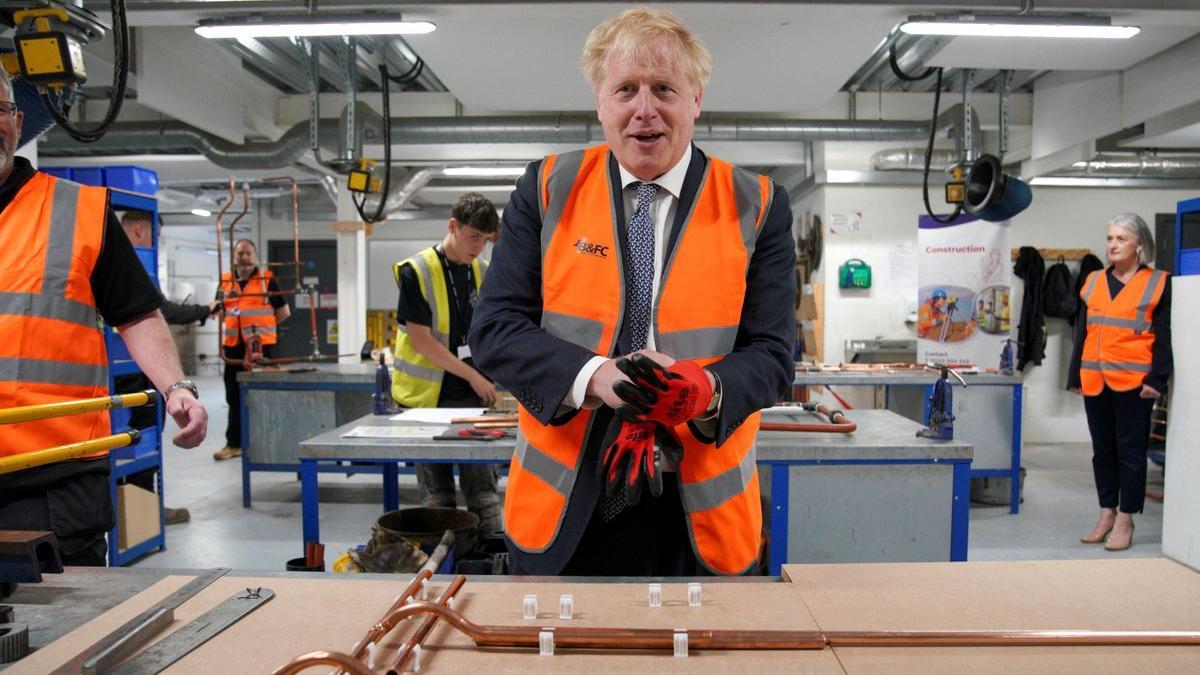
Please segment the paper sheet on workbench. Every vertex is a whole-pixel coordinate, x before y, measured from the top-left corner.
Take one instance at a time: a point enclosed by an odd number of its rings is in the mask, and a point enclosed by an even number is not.
[[[438,425],[436,426],[364,426],[356,427],[346,433],[342,434],[343,437],[364,438],[407,439],[428,439],[442,434],[450,427]]]
[[[486,412],[487,408],[413,408],[402,412],[389,418],[393,421],[449,425],[454,418],[474,417],[479,416]]]

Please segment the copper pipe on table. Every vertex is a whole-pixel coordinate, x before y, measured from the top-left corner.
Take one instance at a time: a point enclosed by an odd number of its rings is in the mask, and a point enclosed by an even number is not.
[[[515,414],[510,415],[485,415],[473,417],[463,417],[453,418],[450,420],[451,424],[471,424],[480,423],[503,422],[511,422],[516,423],[519,417]]]
[[[390,666],[387,671],[388,675],[393,675],[404,672],[408,661],[417,646],[422,645],[438,621],[438,616],[428,616],[421,625],[405,643]],[[465,576],[459,574],[443,592],[436,602],[439,605],[448,607],[448,601],[456,595],[466,581]]]
[[[805,410],[823,415],[829,419],[829,424],[794,423],[778,422],[761,422],[760,431],[814,432],[843,433],[850,433],[856,430],[856,423],[851,420],[840,410],[831,410],[824,405],[807,403],[802,405]]]
[[[912,631],[825,631],[824,636],[830,647],[933,646],[1200,646],[1200,631],[1124,631],[1084,630],[963,630],[929,631],[916,630]]]
[[[153,405],[159,400],[157,390],[149,389],[139,392],[51,403],[16,407],[0,410],[0,425],[33,421],[86,413]]]
[[[339,667],[341,672],[347,672],[353,675],[376,675],[374,671],[366,667],[362,661],[342,652],[323,650],[319,650],[298,656],[282,666],[272,671],[272,675],[293,675],[314,666],[321,665],[334,665]]]
[[[351,658],[360,659],[367,653],[367,646],[382,639],[394,626],[383,628],[383,618],[368,630],[365,636],[358,641],[350,651]],[[417,593],[423,583],[433,576],[431,571],[424,570],[417,574],[384,615],[385,618],[402,606]]]

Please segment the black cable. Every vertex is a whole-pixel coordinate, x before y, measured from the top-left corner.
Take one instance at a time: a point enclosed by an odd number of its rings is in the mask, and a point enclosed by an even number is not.
[[[923,200],[927,213],[931,219],[940,224],[947,224],[952,222],[960,216],[962,211],[962,204],[956,204],[954,210],[950,216],[945,219],[939,218],[933,211],[929,197],[928,187],[932,153],[937,130],[942,82],[942,67],[936,69],[936,78],[934,102],[928,142],[924,159],[923,176]],[[970,142],[965,137],[963,142]]]
[[[418,57],[417,59],[407,71],[400,75],[390,77],[391,81],[403,85],[412,84],[423,72],[424,66],[424,62],[422,58]]]
[[[921,81],[935,74],[935,72],[940,72],[941,68],[927,67],[922,74],[914,76],[904,72],[899,66],[897,56],[896,42],[893,41],[889,49],[889,64],[894,75],[902,81],[911,82]]]
[[[363,209],[366,203],[366,196],[361,203],[355,200],[355,205],[359,215],[365,222],[374,223],[383,221],[383,213],[390,189],[391,140],[390,121],[390,96],[388,71],[385,64],[380,64],[378,68],[381,76],[383,119],[384,167],[384,177],[381,194],[373,215],[368,218]]]
[[[54,120],[75,140],[85,143],[91,143],[99,140],[115,121],[121,108],[125,94],[129,67],[129,31],[126,21],[126,13],[125,0],[112,0],[112,32],[114,40],[114,88],[107,112],[99,125],[92,129],[85,130],[72,124],[67,117],[71,108],[66,99],[65,93],[59,96],[61,107],[55,104],[47,92],[42,92],[41,97],[43,104]]]

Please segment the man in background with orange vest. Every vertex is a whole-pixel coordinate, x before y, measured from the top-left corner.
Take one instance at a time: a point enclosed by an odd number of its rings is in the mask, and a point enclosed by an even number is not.
[[[244,370],[240,362],[245,358],[248,342],[258,341],[264,358],[269,358],[277,341],[277,326],[290,317],[290,309],[270,271],[258,269],[257,252],[254,243],[247,239],[239,239],[234,246],[234,276],[227,272],[222,275],[219,298],[224,304],[224,323],[222,327],[223,355],[237,363],[225,363],[223,374],[228,412],[226,435],[226,446],[214,453],[214,459],[219,461],[241,456],[242,436],[241,394],[236,375]]]
[[[23,115],[12,101],[11,83],[0,68],[0,401],[4,407],[39,405],[108,395],[107,351],[99,320],[116,327],[135,361],[165,397],[165,410],[181,428],[173,443],[186,448],[198,446],[206,435],[207,413],[197,399],[196,385],[184,379],[176,349],[159,309],[163,299],[144,270],[109,205],[107,189],[74,184],[35,170],[26,159],[15,157]],[[104,566],[107,548],[105,536],[115,520],[109,486],[110,463],[107,452],[0,475],[0,529],[55,531],[64,565]],[[108,411],[0,426],[0,456],[11,456],[111,435]]]
[[[754,447],[761,409],[776,402],[791,384],[795,255],[788,195],[768,179],[706,155],[690,141],[712,64],[710,55],[693,33],[668,11],[638,7],[595,27],[583,49],[582,67],[592,87],[606,145],[548,157],[529,166],[503,212],[503,227],[472,327],[470,345],[480,369],[514,394],[520,404],[517,448],[510,468],[504,512],[507,542],[514,574],[633,575],[743,574],[757,570],[762,548],[760,494]]]

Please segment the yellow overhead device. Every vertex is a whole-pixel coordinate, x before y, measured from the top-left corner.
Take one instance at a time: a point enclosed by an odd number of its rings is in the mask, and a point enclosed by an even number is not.
[[[14,37],[20,75],[40,87],[60,88],[71,84],[82,84],[87,78],[81,42],[72,28],[70,16],[64,8],[48,7],[16,11],[12,16],[18,28]]]
[[[375,160],[360,158],[358,168],[350,170],[347,181],[347,187],[352,192],[363,194],[372,193],[378,193],[381,189],[382,185],[380,179],[374,177],[372,171],[375,164]]]

